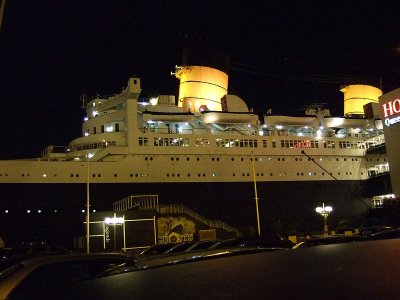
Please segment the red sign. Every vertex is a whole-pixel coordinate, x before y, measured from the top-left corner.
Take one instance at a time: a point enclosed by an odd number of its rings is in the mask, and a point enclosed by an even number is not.
[[[400,113],[400,99],[397,99],[390,101],[382,105],[383,110],[385,118],[392,115]]]
[[[294,148],[311,148],[311,142],[310,140],[306,140],[304,141],[300,141],[294,144]]]

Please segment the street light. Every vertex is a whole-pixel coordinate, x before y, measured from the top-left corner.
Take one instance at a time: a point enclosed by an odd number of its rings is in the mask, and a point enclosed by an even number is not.
[[[325,206],[323,202],[323,204],[322,207],[318,207],[315,209],[317,213],[319,213],[324,219],[324,235],[327,236],[328,236],[328,231],[327,218],[332,211],[333,210],[331,206]]]
[[[114,213],[114,216],[105,218],[104,222],[105,224],[114,226],[114,238],[113,236],[114,242],[114,253],[116,250],[116,225],[122,225],[123,235],[123,249],[124,253],[126,250],[126,246],[125,227],[125,220],[124,216],[122,217],[118,217],[117,218],[116,213]]]
[[[89,213],[90,207],[90,167],[89,162],[90,160],[93,156],[94,155],[89,153],[86,155],[87,169],[87,173],[86,192],[86,253],[90,254],[90,211]]]

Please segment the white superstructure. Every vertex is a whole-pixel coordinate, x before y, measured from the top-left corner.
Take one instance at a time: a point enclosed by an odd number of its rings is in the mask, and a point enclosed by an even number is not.
[[[119,94],[105,99],[95,98],[86,104],[86,117],[82,127],[82,137],[73,140],[68,147],[47,147],[40,158],[19,160],[0,161],[0,183],[83,183],[87,181],[87,161],[90,165],[90,181],[94,183],[181,182],[240,182],[253,180],[252,163],[254,158],[257,181],[299,181],[332,180],[332,176],[339,180],[367,180],[370,172],[387,171],[386,156],[378,154],[366,157],[367,150],[383,142],[382,127],[380,120],[371,120],[360,118],[331,117],[328,110],[309,109],[304,117],[265,115],[263,119],[248,109],[244,101],[237,96],[226,94],[220,99],[219,110],[210,110],[205,102],[197,106],[191,94],[190,105],[177,105],[173,95],[163,95],[145,102],[139,100],[141,89],[139,78],[130,78],[127,87]],[[198,68],[185,66],[186,73]],[[185,106],[195,108],[184,111]],[[317,163],[310,162],[310,156]]]

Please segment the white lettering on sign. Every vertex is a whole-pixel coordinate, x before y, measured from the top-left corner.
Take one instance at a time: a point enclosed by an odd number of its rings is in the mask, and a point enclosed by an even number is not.
[[[388,127],[392,125],[400,122],[400,116],[396,116],[398,117],[388,118],[386,118],[385,121],[384,120],[386,126]]]
[[[389,127],[394,124],[400,123],[400,116],[392,117],[391,116],[395,115],[400,113],[400,99],[397,99],[390,101],[382,105],[383,112],[385,117],[384,122],[387,127]]]
[[[389,116],[400,113],[400,99],[397,99],[390,101],[382,105],[385,119],[386,118]]]

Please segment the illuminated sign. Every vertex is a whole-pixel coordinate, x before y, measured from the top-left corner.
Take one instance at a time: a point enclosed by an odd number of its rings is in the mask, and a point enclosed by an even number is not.
[[[390,101],[382,105],[383,113],[385,118],[384,122],[387,127],[397,123],[400,123],[400,116],[392,117],[393,115],[398,114],[400,113],[400,99],[396,99],[391,101]]]
[[[119,224],[123,224],[124,222],[124,218],[122,217],[111,217],[113,218],[107,217],[104,222],[107,224],[115,225]]]
[[[311,148],[311,141],[309,140],[303,140],[305,141],[300,141],[294,144],[294,148]]]

